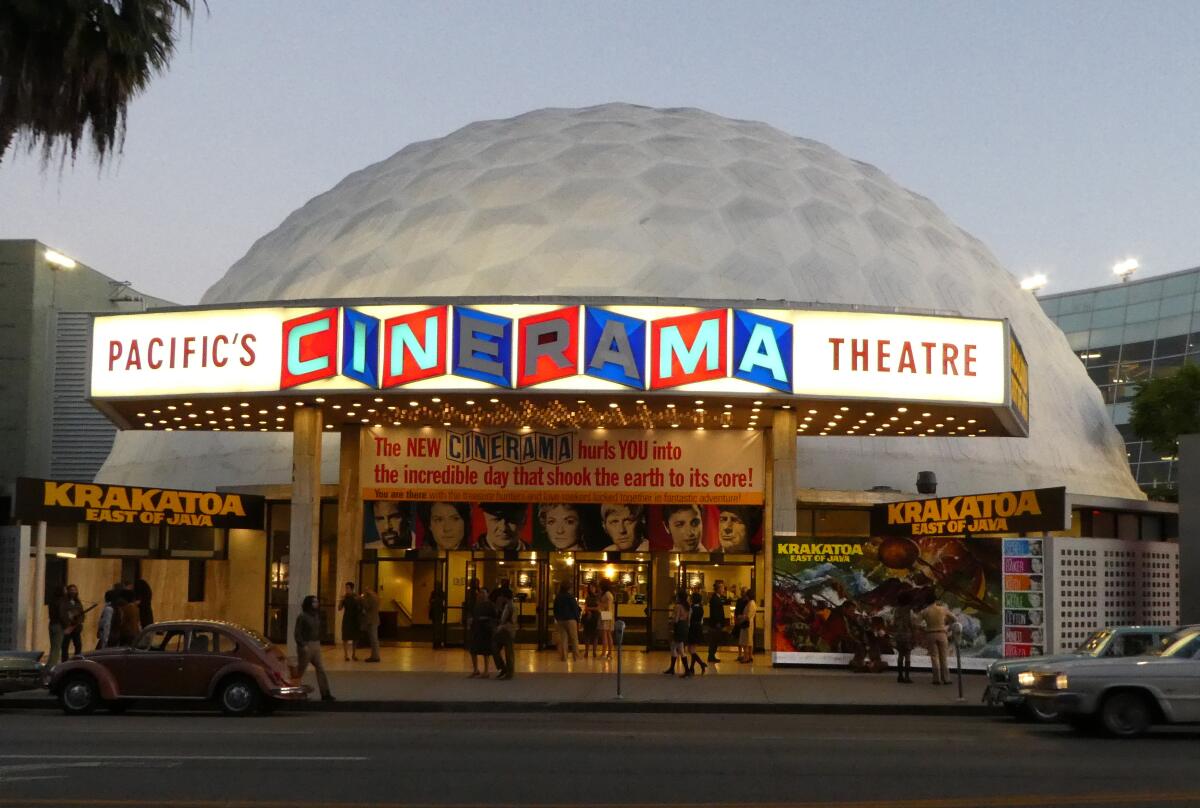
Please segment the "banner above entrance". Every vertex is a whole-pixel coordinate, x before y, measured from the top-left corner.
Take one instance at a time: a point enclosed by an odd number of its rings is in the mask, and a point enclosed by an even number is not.
[[[764,441],[760,432],[602,430],[552,431],[481,429],[476,430],[384,428],[368,432],[360,468],[365,500],[502,502],[664,504],[762,504],[764,500]]]
[[[596,394],[669,393],[859,402],[889,401],[969,408],[999,418],[1001,429],[990,434],[1025,434],[1029,382],[1021,353],[1006,321],[923,315],[749,306],[700,307],[548,302],[395,303],[366,301],[356,303],[332,302],[293,307],[199,308],[96,317],[93,322],[89,396],[96,403],[188,397],[253,396],[288,399],[329,394],[504,392]]]

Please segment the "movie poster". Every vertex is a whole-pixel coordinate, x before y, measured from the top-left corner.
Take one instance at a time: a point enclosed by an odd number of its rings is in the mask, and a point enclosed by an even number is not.
[[[427,550],[556,551],[663,552],[751,554],[762,550],[763,506],[686,504],[648,505],[625,503],[540,503],[369,500],[364,503],[364,548],[379,550]]]
[[[778,664],[838,664],[870,668],[872,659],[894,664],[891,617],[902,596],[920,607],[936,599],[944,602],[962,627],[962,653],[964,669],[981,669],[1001,655],[1003,640],[1001,540],[990,538],[910,537],[894,536],[857,539],[834,539],[777,537],[774,542],[773,622],[775,649],[773,661]],[[927,651],[918,645],[913,652],[914,666],[929,667]]]

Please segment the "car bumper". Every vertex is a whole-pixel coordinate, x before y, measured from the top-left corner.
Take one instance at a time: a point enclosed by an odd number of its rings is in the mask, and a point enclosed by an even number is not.
[[[272,688],[270,692],[270,696],[276,699],[288,701],[301,701],[306,700],[312,691],[312,687],[308,685],[291,685]]]
[[[990,706],[1013,706],[1025,703],[1026,697],[1016,687],[1003,683],[990,682],[986,687],[982,698],[983,702]]]
[[[42,671],[34,671],[15,673],[10,671],[0,675],[0,694],[14,692],[34,690],[46,687],[46,679]]]
[[[1068,691],[1054,692],[1036,691],[1029,694],[1028,698],[1047,709],[1052,709],[1060,715],[1079,714],[1089,714],[1095,710],[1095,699],[1081,693]]]

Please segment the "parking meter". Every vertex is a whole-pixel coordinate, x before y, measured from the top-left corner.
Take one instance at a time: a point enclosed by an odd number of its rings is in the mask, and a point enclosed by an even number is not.
[[[617,620],[614,622],[613,635],[614,643],[617,650],[616,658],[617,690],[617,698],[622,699],[621,651],[626,625],[624,620]]]

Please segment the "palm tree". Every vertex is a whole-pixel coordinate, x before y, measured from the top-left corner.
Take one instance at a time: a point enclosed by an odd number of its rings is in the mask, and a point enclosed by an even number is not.
[[[0,0],[0,161],[14,144],[23,143],[32,151],[40,148],[44,166],[57,148],[74,161],[81,142],[89,138],[99,163],[123,146],[128,103],[148,86],[152,77],[165,71],[173,54],[178,24],[193,17],[194,0]]]

